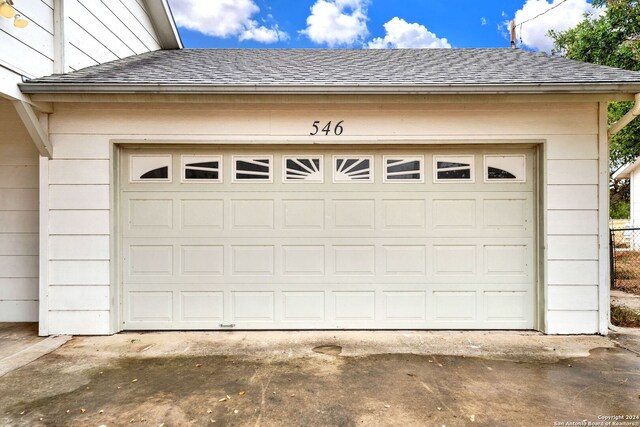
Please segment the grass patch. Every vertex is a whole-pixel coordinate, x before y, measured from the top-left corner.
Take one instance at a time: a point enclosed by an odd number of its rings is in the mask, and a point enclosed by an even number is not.
[[[613,325],[623,327],[637,328],[640,327],[640,314],[632,310],[625,307],[615,305],[611,305],[611,321]]]

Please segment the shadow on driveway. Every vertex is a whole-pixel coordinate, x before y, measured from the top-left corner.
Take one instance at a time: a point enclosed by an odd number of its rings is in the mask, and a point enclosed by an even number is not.
[[[339,336],[331,342],[329,333],[323,348],[312,351],[313,346],[297,347],[288,355],[273,357],[259,351],[234,355],[209,354],[203,343],[185,349],[185,356],[170,352],[165,356],[144,356],[154,341],[153,335],[140,334],[127,343],[128,335],[117,336],[119,347],[110,347],[109,353],[100,355],[99,338],[76,338],[60,349],[0,379],[0,425],[56,425],[118,426],[122,425],[175,426],[231,425],[244,426],[314,425],[329,426],[384,425],[490,426],[511,425],[552,426],[556,422],[598,421],[599,416],[640,415],[640,358],[633,352],[612,345],[592,349],[587,357],[542,358],[534,352],[513,357],[478,357],[426,354],[346,354],[340,350],[352,340]],[[540,352],[554,352],[553,348],[541,347]],[[570,342],[581,337],[563,337]],[[471,336],[477,341],[481,335]]]

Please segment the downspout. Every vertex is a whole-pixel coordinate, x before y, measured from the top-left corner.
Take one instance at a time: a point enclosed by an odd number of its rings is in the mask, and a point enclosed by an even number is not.
[[[626,114],[617,122],[610,126],[608,133],[609,137],[611,137],[617,134],[640,114],[640,93],[635,95],[635,104],[630,111]]]

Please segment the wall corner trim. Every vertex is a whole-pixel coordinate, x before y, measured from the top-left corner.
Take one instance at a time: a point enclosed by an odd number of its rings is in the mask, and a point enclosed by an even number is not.
[[[49,307],[48,303],[49,285],[49,247],[48,243],[49,237],[49,158],[41,155],[39,163],[39,336],[49,336]]]
[[[608,102],[601,102],[599,105],[599,139],[598,143],[599,157],[599,180],[598,203],[599,217],[598,221],[599,225],[599,278],[598,299],[599,303],[598,322],[599,326],[598,331],[600,335],[607,335],[609,330],[610,297],[609,228],[609,181],[610,177],[609,164],[609,151],[608,106]]]

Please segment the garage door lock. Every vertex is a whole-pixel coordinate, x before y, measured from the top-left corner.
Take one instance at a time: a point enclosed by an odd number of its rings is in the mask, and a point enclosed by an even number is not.
[[[233,324],[220,324],[219,326],[222,328],[233,328],[237,325]]]

